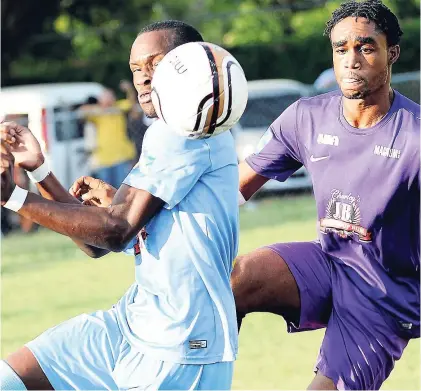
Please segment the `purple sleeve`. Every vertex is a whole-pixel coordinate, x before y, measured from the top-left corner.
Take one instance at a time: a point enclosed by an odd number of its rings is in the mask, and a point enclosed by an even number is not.
[[[303,165],[299,150],[296,133],[296,117],[298,101],[289,107],[275,120],[262,137],[257,148],[257,152],[246,158],[247,164],[257,173],[265,177],[283,182]]]

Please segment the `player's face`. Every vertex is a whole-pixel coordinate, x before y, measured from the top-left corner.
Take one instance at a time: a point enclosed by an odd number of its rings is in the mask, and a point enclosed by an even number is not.
[[[129,63],[133,76],[133,82],[138,94],[138,100],[141,107],[146,116],[153,118],[157,116],[151,100],[151,83],[154,72],[158,64],[169,50],[169,31],[161,30],[163,31],[155,31],[144,33],[137,37],[132,46],[131,50]]]
[[[375,92],[386,86],[388,91],[390,80],[391,65],[396,61],[399,56],[399,46],[388,47],[387,40],[385,34],[377,30],[375,23],[363,18],[348,17],[339,22],[333,29],[331,33],[331,40],[333,52],[333,61],[336,78],[339,85],[344,96],[349,99],[363,99]]]

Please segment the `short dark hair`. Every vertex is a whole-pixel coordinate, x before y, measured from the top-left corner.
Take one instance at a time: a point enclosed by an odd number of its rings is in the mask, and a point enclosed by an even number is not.
[[[403,34],[396,16],[392,11],[379,0],[364,0],[360,2],[355,0],[351,0],[343,3],[334,11],[330,20],[326,24],[324,34],[330,37],[332,29],[335,27],[338,22],[348,17],[362,17],[375,23],[378,30],[382,31],[386,36],[388,45],[391,46],[396,45],[400,42],[400,38]]]
[[[184,22],[176,20],[167,20],[155,22],[144,27],[138,34],[138,36],[146,32],[167,30],[173,33],[171,37],[170,48],[172,49],[183,44],[191,42],[204,42],[202,35],[192,26]]]

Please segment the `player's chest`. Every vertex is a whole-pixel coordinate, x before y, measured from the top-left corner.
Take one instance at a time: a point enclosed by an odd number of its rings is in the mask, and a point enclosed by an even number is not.
[[[404,139],[373,134],[365,136],[349,134],[344,132],[318,132],[305,144],[306,160],[305,164],[312,178],[315,196],[318,206],[319,216],[326,219],[326,224],[353,224],[357,231],[364,220],[365,227],[369,226],[381,216],[390,205],[394,205],[396,197],[401,197],[402,189],[410,187],[411,175],[410,161],[413,157],[413,148],[409,148]],[[360,234],[364,236],[364,229]]]
[[[310,173],[315,186],[326,186],[333,185],[348,188],[372,188],[377,184],[379,189],[385,185],[390,185],[395,182],[401,182],[407,171],[408,164],[413,157],[413,147],[409,146],[404,138],[378,134],[370,134],[366,136],[350,134],[343,131],[322,132],[314,132],[305,143],[305,166]]]

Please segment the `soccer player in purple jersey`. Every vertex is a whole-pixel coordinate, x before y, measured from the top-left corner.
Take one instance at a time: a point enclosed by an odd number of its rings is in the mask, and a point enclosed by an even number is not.
[[[420,272],[419,268],[420,170],[420,106],[391,88],[391,68],[400,55],[399,39],[402,33],[396,16],[380,1],[367,0],[360,2],[352,1],[342,4],[332,15],[325,32],[331,40],[335,74],[341,90],[318,96],[301,99],[289,107],[270,127],[262,139],[258,151],[240,165],[240,191],[246,201],[269,179],[284,181],[303,164],[311,174],[318,214],[319,239],[313,242],[279,243],[264,247],[238,258],[231,279],[236,301],[239,325],[246,313],[266,311],[281,315],[286,319],[290,332],[327,328],[315,368],[316,375],[308,389],[378,389],[389,375],[410,339],[420,337]]]

